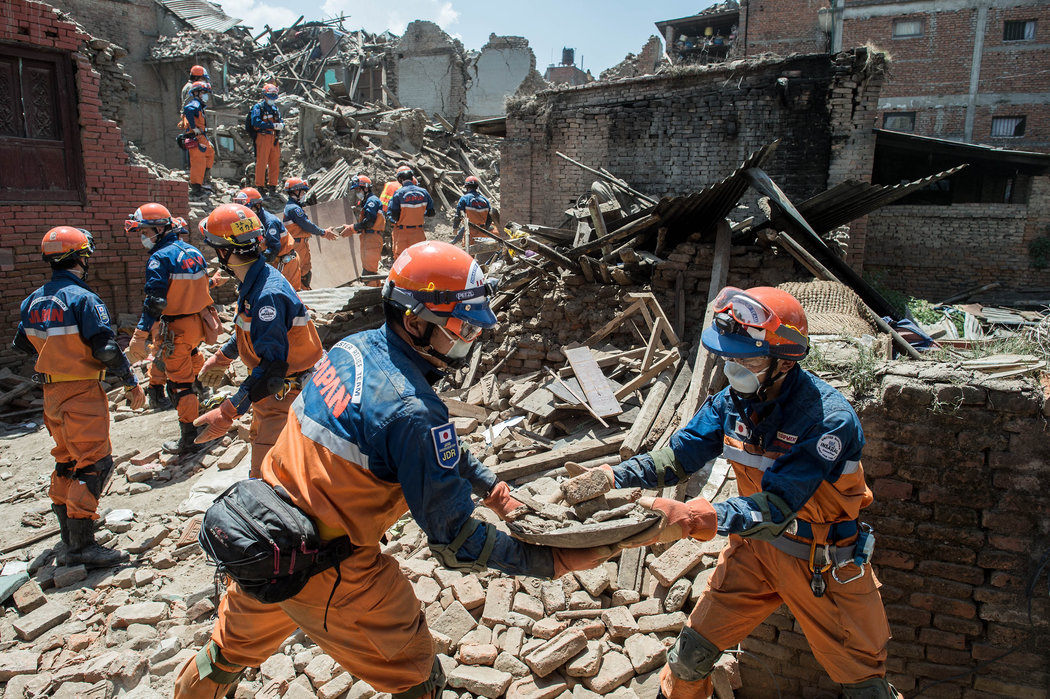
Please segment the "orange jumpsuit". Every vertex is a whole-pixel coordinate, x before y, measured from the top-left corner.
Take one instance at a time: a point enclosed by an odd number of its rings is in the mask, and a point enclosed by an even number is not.
[[[285,229],[280,235],[280,248],[277,256],[272,263],[297,292],[302,288],[299,256],[296,250],[296,241],[285,225]]]
[[[732,402],[728,388],[708,400],[692,420],[670,439],[673,463],[646,453],[615,466],[616,487],[672,485],[721,453],[734,467],[740,496],[720,504],[718,533],[730,535],[730,545],[721,554],[715,570],[689,618],[688,626],[719,651],[735,646],[780,606],[786,604],[800,625],[815,656],[836,683],[851,684],[885,676],[889,626],[871,565],[860,569],[849,557],[837,561],[838,567],[814,571],[810,567],[810,550],[820,559],[825,543],[848,552],[858,537],[858,516],[873,501],[859,458],[864,439],[857,416],[844,397],[826,383],[795,366],[785,378],[779,397],[761,407],[764,417],[758,420],[749,401]],[[797,512],[797,534],[785,533],[772,542],[742,536],[723,519],[738,504],[750,516],[756,493],[773,492]],[[713,694],[710,676],[692,679],[666,665],[661,674],[661,689],[666,699],[699,699]],[[713,531],[695,533],[696,538],[708,539]],[[827,587],[822,596],[814,594],[821,584]],[[743,405],[748,415],[740,415],[737,405]]]
[[[16,345],[26,338],[38,354],[34,367],[44,378],[44,423],[56,444],[51,452],[56,461],[56,471],[52,474],[49,495],[55,505],[64,506],[71,519],[95,519],[102,483],[112,467],[108,399],[99,382],[107,367],[93,355],[93,344],[114,339],[106,304],[78,277],[70,271],[56,270],[49,282],[29,296],[22,304]],[[129,386],[137,383],[127,362],[124,358],[120,368],[120,376]],[[93,480],[85,476],[105,472]]]
[[[194,97],[184,106],[181,127],[188,130],[196,128],[202,132],[196,136],[199,145],[189,151],[190,165],[190,183],[200,185],[204,184],[205,171],[213,166],[215,158],[215,151],[207,137],[206,128],[205,105]]]
[[[311,251],[309,245],[309,240],[311,235],[323,236],[325,231],[309,220],[300,204],[290,198],[285,207],[283,221],[284,225],[295,241],[294,249],[299,261],[299,267],[300,279],[308,278],[312,271]],[[296,290],[308,285],[301,283]]]
[[[363,203],[358,216],[358,224],[353,229],[361,235],[362,266],[364,274],[378,274],[380,267],[386,221],[381,200],[374,195],[370,195]],[[368,282],[369,286],[381,286],[379,281]]]
[[[255,184],[258,189],[266,186],[276,186],[279,180],[280,153],[279,132],[274,129],[274,125],[283,123],[280,113],[276,106],[267,105],[264,100],[254,104],[250,112],[250,121],[256,132],[255,143],[256,156],[255,179]]]
[[[424,218],[435,215],[433,201],[426,190],[414,184],[406,184],[395,192],[387,207],[387,215],[393,223],[392,239],[393,243],[393,256],[395,261],[406,248],[416,243],[426,240],[424,228]]]

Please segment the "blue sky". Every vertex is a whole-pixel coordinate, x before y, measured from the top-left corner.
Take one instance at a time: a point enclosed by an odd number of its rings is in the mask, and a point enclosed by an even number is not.
[[[537,59],[537,67],[542,74],[549,62],[560,62],[562,46],[576,48],[576,63],[595,75],[623,60],[627,53],[637,53],[650,36],[658,32],[653,22],[691,15],[713,4],[714,0],[646,2],[612,0],[604,2],[581,2],[546,0],[507,2],[499,0],[466,2],[462,0],[385,0],[365,2],[345,0],[320,0],[314,3],[304,3],[299,0],[218,0],[227,13],[260,30],[266,23],[275,28],[290,25],[304,12],[307,20],[317,20],[338,16],[341,12],[350,17],[344,24],[349,28],[363,28],[372,32],[389,30],[400,35],[408,23],[416,19],[435,21],[448,33],[462,41],[467,49],[480,49],[487,41],[490,33],[523,36],[528,39]]]

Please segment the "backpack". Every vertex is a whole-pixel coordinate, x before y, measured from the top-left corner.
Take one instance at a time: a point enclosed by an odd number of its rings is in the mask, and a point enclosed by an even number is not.
[[[263,603],[277,603],[298,594],[313,576],[339,564],[353,552],[354,548],[346,536],[324,543],[321,539],[314,521],[292,502],[287,492],[281,486],[273,487],[261,479],[248,479],[237,482],[216,498],[205,514],[197,540],[206,554],[217,566],[219,575],[233,578],[245,593]]]
[[[257,133],[256,128],[252,125],[251,121],[251,111],[250,109],[245,118],[244,127],[253,143],[256,141]]]

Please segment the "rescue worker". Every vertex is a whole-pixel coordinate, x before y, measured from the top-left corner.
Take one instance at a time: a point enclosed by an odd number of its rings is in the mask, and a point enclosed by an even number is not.
[[[266,261],[276,265],[278,261],[279,254],[286,243],[290,249],[294,242],[280,218],[263,207],[263,196],[257,188],[247,187],[240,190],[233,196],[233,202],[249,208],[256,213],[264,227],[264,240],[265,248],[262,253]]]
[[[197,147],[189,149],[190,165],[190,197],[200,197],[204,191],[211,193],[210,172],[215,160],[215,152],[207,137],[207,124],[205,110],[211,94],[210,84],[202,81],[196,81],[190,88],[190,98],[183,107],[183,116],[179,126],[187,131],[191,131],[196,135]]]
[[[279,180],[280,154],[279,134],[285,126],[276,102],[280,92],[275,84],[267,83],[263,87],[261,100],[251,107],[249,118],[254,134],[254,143],[256,155],[255,176],[255,184],[267,197],[276,195],[276,191]]]
[[[381,201],[383,205],[383,211],[386,213],[389,202],[395,192],[401,187],[401,183],[397,178],[397,174],[403,171],[412,169],[406,162],[402,161],[398,166],[394,179],[386,182],[380,196]]]
[[[833,387],[797,365],[808,353],[808,325],[800,302],[783,290],[763,286],[744,291],[727,286],[715,299],[713,324],[701,334],[705,349],[726,359],[724,370],[730,386],[707,400],[690,422],[672,436],[669,447],[628,459],[614,467],[602,466],[616,487],[659,487],[679,483],[721,453],[733,465],[740,496],[712,504],[700,497],[685,503],[661,498],[643,498],[641,503],[662,514],[656,533],[643,534],[636,544],[690,537],[706,541],[718,535],[729,536],[730,542],[669,655],[660,677],[660,693],[667,699],[692,699],[712,696],[711,672],[723,651],[740,643],[781,604],[786,604],[803,630],[816,657],[847,698],[880,699],[899,696],[885,678],[889,625],[869,559],[874,541],[869,527],[859,521],[859,512],[873,502],[860,461],[864,438],[858,417],[846,399]]]
[[[180,104],[186,104],[189,98],[193,83],[200,81],[207,83],[210,87],[210,76],[207,70],[202,65],[195,65],[190,68],[189,78],[186,83],[182,86],[180,93]]]
[[[127,553],[98,545],[93,536],[99,498],[114,466],[109,431],[108,398],[100,383],[107,369],[122,382],[131,408],[137,410],[145,405],[145,396],[125,356],[116,343],[106,305],[86,284],[89,257],[94,251],[93,237],[87,230],[62,225],[48,230],[41,243],[42,258],[52,266],[52,278],[21,303],[21,318],[12,347],[37,357],[33,366],[43,379],[44,423],[56,444],[51,453],[57,461],[48,492],[60,528],[61,542],[56,551],[59,565],[84,565],[88,567],[107,567],[128,561]]]
[[[512,517],[521,504],[511,496],[509,488],[459,444],[446,407],[431,387],[446,367],[463,359],[483,328],[491,328],[497,320],[488,305],[495,286],[485,281],[478,264],[465,252],[444,242],[428,241],[414,245],[397,260],[383,288],[386,325],[346,337],[327,353],[295,402],[286,427],[261,467],[263,480],[286,491],[291,501],[316,521],[323,540],[348,536],[354,550],[340,565],[313,576],[300,593],[279,604],[265,604],[247,595],[231,580],[209,643],[184,665],[176,681],[175,698],[221,697],[245,667],[260,665],[299,627],[349,673],[397,699],[440,698],[444,680],[420,603],[395,558],[380,552],[381,537],[407,511],[427,535],[433,554],[448,568],[478,571],[488,567],[510,574],[549,578],[599,565],[614,549],[556,549],[522,543],[473,517],[472,490],[500,517]]]
[[[403,185],[393,195],[387,209],[387,216],[393,224],[392,236],[393,256],[395,261],[405,249],[414,244],[427,240],[424,228],[424,216],[431,217],[435,215],[433,201],[427,190],[413,183],[414,177],[412,170],[407,168],[398,172],[397,179]]]
[[[465,193],[458,201],[452,226],[457,232],[451,244],[458,244],[463,237],[464,233],[468,233],[469,244],[472,245],[479,240],[487,240],[487,237],[477,232],[472,226],[476,226],[491,231],[491,205],[488,199],[479,193],[480,183],[477,177],[469,176],[464,181]],[[463,230],[458,227],[464,218],[466,219]]]
[[[284,185],[284,190],[288,198],[284,210],[283,223],[295,241],[294,250],[298,259],[300,281],[298,287],[293,283],[296,290],[303,289],[309,290],[312,273],[312,263],[309,242],[310,235],[321,236],[331,241],[338,238],[331,228],[321,229],[308,218],[301,205],[303,198],[311,186],[306,180],[299,178],[289,178]]]
[[[360,207],[358,222],[343,234],[357,233],[361,235],[362,266],[364,274],[375,275],[379,273],[383,244],[383,235],[386,225],[386,221],[381,200],[373,193],[371,179],[363,175],[352,177],[350,190],[355,191]],[[368,286],[380,286],[380,281],[369,281]]]
[[[204,322],[200,314],[213,303],[209,290],[209,280],[206,260],[199,249],[180,239],[169,210],[159,203],[148,203],[139,207],[125,222],[126,233],[139,235],[141,243],[150,253],[146,269],[143,309],[126,354],[132,363],[145,359],[150,353],[147,342],[155,328],[158,342],[154,343],[154,362],[161,362],[168,392],[175,404],[180,430],[180,439],[166,442],[161,447],[168,453],[183,455],[199,450],[193,443],[198,433],[192,424],[199,414],[199,398],[193,382],[205,362],[197,347],[204,341]],[[151,375],[150,397],[156,400],[163,394],[164,386],[154,385]]]
[[[252,445],[251,477],[259,477],[259,464],[284,427],[289,408],[323,352],[317,332],[305,306],[280,272],[266,263],[261,253],[264,227],[253,211],[236,203],[220,205],[210,213],[203,227],[206,243],[215,249],[220,267],[239,281],[239,288],[235,335],[204,363],[198,378],[205,387],[216,387],[221,384],[227,368],[237,356],[251,371],[250,376],[218,407],[200,416],[194,424],[206,427],[197,438],[197,444],[224,436],[236,418],[252,409],[252,419],[249,438]]]

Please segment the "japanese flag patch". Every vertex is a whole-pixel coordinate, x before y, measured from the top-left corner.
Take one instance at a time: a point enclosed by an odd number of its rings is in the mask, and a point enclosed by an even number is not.
[[[460,458],[460,447],[453,423],[447,423],[431,429],[437,460],[440,466],[446,469],[454,469]]]
[[[739,436],[744,439],[750,438],[751,434],[751,430],[748,428],[744,422],[740,420],[736,420],[734,426],[734,432]]]
[[[95,307],[96,313],[101,323],[108,324],[110,319],[109,320],[108,312],[104,304],[96,304]]]
[[[837,436],[833,434],[825,434],[820,439],[817,444],[816,448],[817,454],[827,461],[834,462],[838,457],[842,450],[843,446],[841,439]]]

